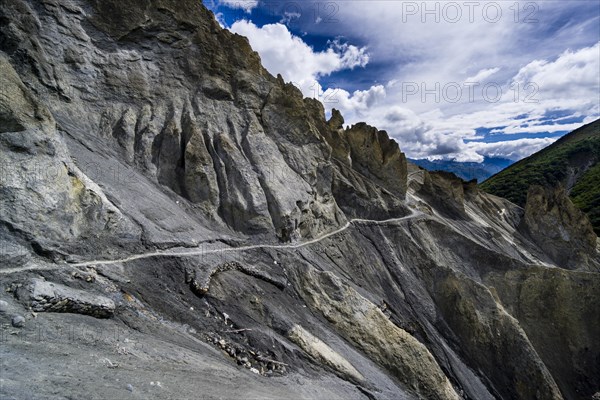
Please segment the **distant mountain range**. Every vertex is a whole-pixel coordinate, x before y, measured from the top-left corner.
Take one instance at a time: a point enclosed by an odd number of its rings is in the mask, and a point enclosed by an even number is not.
[[[587,214],[591,221],[597,234],[600,233],[600,119],[574,131],[563,137],[550,146],[533,155],[518,162],[482,183],[481,188],[489,193],[503,197],[521,206],[525,204],[529,185],[535,184],[545,186],[563,185],[569,194],[575,205]]]
[[[451,172],[463,179],[469,181],[475,179],[479,182],[482,182],[506,168],[515,162],[508,159],[501,158],[485,157],[484,161],[480,163],[472,162],[460,162],[453,160],[436,160],[432,161],[425,159],[408,159],[413,163],[432,172],[437,170]]]

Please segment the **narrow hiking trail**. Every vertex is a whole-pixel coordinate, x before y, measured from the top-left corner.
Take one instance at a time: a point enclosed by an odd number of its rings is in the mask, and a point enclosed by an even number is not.
[[[420,217],[426,215],[419,211],[413,210],[411,214],[405,217],[382,220],[378,220],[362,219],[358,218],[349,220],[345,225],[338,229],[311,240],[299,243],[291,244],[263,244],[235,247],[208,249],[201,249],[189,251],[174,252],[170,250],[155,251],[134,255],[124,258],[109,260],[92,260],[78,263],[58,264],[50,266],[29,266],[0,270],[0,275],[10,274],[20,272],[32,270],[51,270],[69,267],[73,268],[94,266],[101,265],[109,265],[123,263],[160,256],[175,257],[185,257],[211,254],[235,252],[240,252],[259,249],[296,249],[305,247],[322,241],[345,231],[355,224],[361,224],[384,225],[393,224]]]

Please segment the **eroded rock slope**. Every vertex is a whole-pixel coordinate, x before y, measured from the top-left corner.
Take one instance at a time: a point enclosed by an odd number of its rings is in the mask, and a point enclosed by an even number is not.
[[[362,123],[343,129],[344,119],[335,109],[328,121],[321,103],[304,97],[293,85],[267,73],[245,38],[221,29],[210,12],[197,1],[153,0],[3,0],[0,4],[0,146],[2,161],[0,210],[1,358],[0,395],[4,398],[121,398],[490,399],[589,399],[600,390],[600,282],[597,239],[563,194],[540,190],[531,193],[526,209],[480,191],[476,185],[446,174],[427,172],[408,164],[397,143],[384,132]]]

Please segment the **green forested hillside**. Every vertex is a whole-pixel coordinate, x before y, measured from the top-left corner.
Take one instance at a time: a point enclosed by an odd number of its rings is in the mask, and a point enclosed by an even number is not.
[[[529,186],[536,184],[546,186],[564,185],[570,193],[573,202],[582,210],[587,213],[594,226],[596,233],[600,234],[600,119],[572,132],[545,149],[511,166],[490,178],[481,184],[482,189],[492,194],[506,198],[517,204],[524,206]]]

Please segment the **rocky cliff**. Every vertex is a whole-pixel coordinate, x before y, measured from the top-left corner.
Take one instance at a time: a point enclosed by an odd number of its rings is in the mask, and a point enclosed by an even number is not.
[[[524,207],[527,200],[528,189],[532,184],[555,187],[562,186],[576,206],[588,216],[596,233],[600,233],[600,120],[596,120],[564,136],[548,147],[512,165],[484,182],[481,187],[489,193],[506,198],[519,205]]]
[[[210,12],[197,1],[153,0],[3,0],[0,5],[0,151],[2,158],[0,211],[1,359],[0,395],[4,398],[121,398],[492,399],[589,399],[600,390],[600,307],[597,239],[563,195],[543,192],[531,194],[532,206],[524,209],[448,174],[427,172],[408,164],[397,143],[384,132],[362,123],[343,129],[343,117],[335,109],[327,122],[322,104],[304,97],[293,85],[267,73],[245,38],[221,29]],[[555,244],[576,250],[564,260],[554,251]]]

